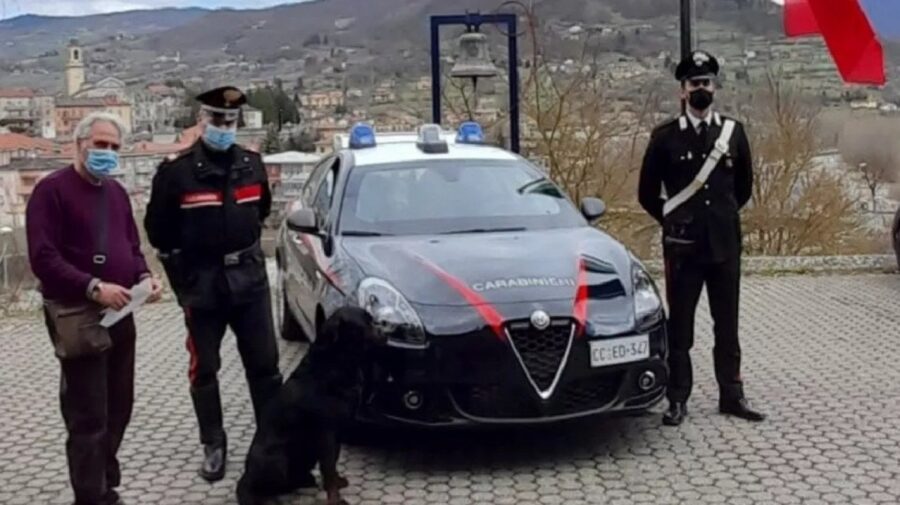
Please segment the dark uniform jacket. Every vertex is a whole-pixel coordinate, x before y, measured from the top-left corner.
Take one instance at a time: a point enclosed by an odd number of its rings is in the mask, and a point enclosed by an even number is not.
[[[161,253],[168,277],[181,305],[199,308],[216,308],[221,302],[240,303],[252,300],[268,288],[264,257],[260,244],[262,223],[270,213],[272,200],[266,171],[260,155],[236,145],[223,154],[205,148],[201,140],[181,154],[170,157],[160,164],[153,181],[151,197],[144,220],[150,243]]]
[[[639,200],[643,208],[662,225],[667,255],[681,250],[706,261],[721,261],[738,256],[741,250],[740,209],[750,200],[752,188],[752,161],[749,143],[742,124],[736,120],[728,154],[723,156],[703,187],[692,197],[667,216],[663,216],[664,199],[661,195],[663,189],[670,198],[682,191],[697,176],[720,134],[726,118],[716,113],[712,117],[706,138],[701,138],[687,116],[682,115],[659,126],[653,131],[643,162],[639,186]]]

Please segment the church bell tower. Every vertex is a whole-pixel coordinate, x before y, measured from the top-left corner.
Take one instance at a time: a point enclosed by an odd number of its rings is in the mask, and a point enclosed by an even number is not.
[[[85,82],[85,74],[84,53],[77,41],[73,39],[67,47],[67,62],[65,68],[65,91],[66,95],[71,97],[81,89]]]

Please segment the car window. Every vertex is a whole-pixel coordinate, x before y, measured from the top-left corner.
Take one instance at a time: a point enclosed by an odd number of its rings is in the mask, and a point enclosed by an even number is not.
[[[304,204],[308,207],[313,205],[313,198],[319,188],[322,179],[333,165],[335,161],[335,157],[329,157],[318,164],[313,170],[303,189],[302,197]]]
[[[341,227],[342,231],[381,233],[396,235],[450,233],[474,229],[545,229],[583,226],[585,221],[559,188],[529,164],[519,161],[499,162],[470,160],[464,161],[438,161],[427,163],[408,163],[371,167],[351,172],[344,195]]]
[[[336,176],[339,166],[339,160],[332,160],[333,162],[329,169],[325,171],[324,176],[316,191],[315,198],[312,204],[318,215],[323,219],[327,216],[330,209],[333,198]]]

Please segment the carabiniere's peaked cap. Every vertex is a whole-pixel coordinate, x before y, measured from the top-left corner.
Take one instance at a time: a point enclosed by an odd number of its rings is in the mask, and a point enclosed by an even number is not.
[[[226,86],[207,91],[197,96],[196,100],[201,103],[202,108],[215,113],[228,114],[238,114],[242,106],[248,102],[246,96],[242,91],[235,87],[231,86]]]
[[[717,76],[719,72],[719,64],[716,58],[707,52],[698,50],[691,53],[691,55],[681,61],[678,65],[675,72],[675,76],[678,81],[682,81],[698,78],[713,78]]]

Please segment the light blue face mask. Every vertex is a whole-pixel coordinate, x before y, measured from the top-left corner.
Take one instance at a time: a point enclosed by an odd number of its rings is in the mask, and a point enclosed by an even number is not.
[[[207,124],[203,137],[204,140],[209,147],[216,150],[225,151],[235,144],[236,138],[236,130],[232,128],[221,128],[211,124]]]
[[[119,166],[119,157],[117,152],[112,150],[93,149],[89,149],[87,153],[87,158],[85,164],[86,169],[90,174],[99,179],[109,177]]]

